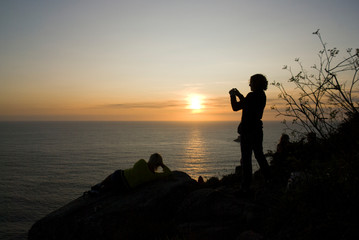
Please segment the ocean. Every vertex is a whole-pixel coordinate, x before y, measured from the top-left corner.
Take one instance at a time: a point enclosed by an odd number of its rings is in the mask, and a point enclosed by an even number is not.
[[[31,228],[32,224],[46,215],[80,196],[93,185],[99,182],[115,170],[130,168],[138,160],[142,158],[147,160],[152,153],[158,152],[163,156],[165,164],[172,170],[179,170],[187,173],[196,180],[201,175],[205,180],[213,176],[218,177],[232,173],[239,164],[240,157],[240,143],[232,141],[238,137],[236,131],[238,122],[0,122],[0,240],[27,239],[27,231]],[[284,127],[280,122],[264,122],[264,152],[275,149]],[[254,159],[253,164],[254,171],[258,166]]]

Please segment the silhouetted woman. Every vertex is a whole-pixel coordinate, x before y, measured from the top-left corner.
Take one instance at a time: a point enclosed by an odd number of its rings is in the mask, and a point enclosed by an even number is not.
[[[264,91],[267,89],[268,83],[266,77],[261,74],[256,74],[250,77],[250,85],[251,92],[245,97],[235,88],[230,91],[231,104],[233,111],[242,110],[242,119],[237,131],[240,134],[242,159],[241,161],[242,169],[242,192],[248,192],[252,179],[252,152],[254,152],[255,157],[260,166],[261,171],[266,179],[270,178],[269,166],[263,152],[263,125],[262,120],[263,113],[266,103],[266,96]],[[238,96],[239,101],[236,100]]]

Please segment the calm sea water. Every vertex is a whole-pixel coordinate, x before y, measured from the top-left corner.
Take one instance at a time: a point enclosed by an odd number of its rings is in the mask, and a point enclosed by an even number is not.
[[[164,162],[173,170],[180,170],[186,172],[196,180],[201,174],[205,179],[214,176],[220,177],[234,172],[235,167],[239,165],[240,153],[240,144],[233,141],[237,136],[236,131],[238,122],[63,122],[0,122],[0,239],[26,239],[27,232],[34,222],[79,196],[93,185],[117,169],[124,169],[132,167],[133,163],[139,159],[143,158],[147,160],[151,153],[158,152],[164,157]],[[283,130],[283,125],[277,122],[264,122],[264,151],[274,150]],[[256,161],[253,169],[257,167]]]

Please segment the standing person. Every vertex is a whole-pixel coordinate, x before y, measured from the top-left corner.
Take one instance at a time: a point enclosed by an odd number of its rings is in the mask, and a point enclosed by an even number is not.
[[[242,169],[242,178],[241,191],[244,193],[249,191],[252,179],[252,152],[254,152],[255,157],[260,166],[261,171],[266,179],[270,178],[269,166],[263,152],[263,128],[262,117],[266,102],[266,96],[264,91],[267,90],[268,82],[265,76],[261,74],[256,74],[251,76],[249,85],[251,90],[245,98],[236,88],[231,89],[229,92],[233,111],[237,111],[242,110],[242,117],[241,122],[238,128],[238,132],[240,135],[240,140],[242,157],[241,161]],[[236,100],[238,96],[239,101]]]

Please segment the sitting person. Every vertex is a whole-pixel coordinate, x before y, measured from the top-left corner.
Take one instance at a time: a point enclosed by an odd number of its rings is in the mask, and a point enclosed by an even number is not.
[[[166,166],[164,165],[163,160],[161,154],[155,153],[150,156],[148,163],[143,158],[137,161],[132,168],[124,170],[117,170],[106,178],[100,183],[92,187],[91,186],[91,191],[86,192],[86,194],[95,195],[97,194],[111,191],[124,192],[134,188],[144,183],[157,179],[171,175],[171,170]],[[158,167],[162,168],[164,172],[156,172]]]
[[[286,154],[289,150],[290,144],[291,144],[289,139],[289,135],[288,135],[284,133],[283,133],[280,139],[280,141],[277,146],[277,153],[283,154],[284,153]]]

